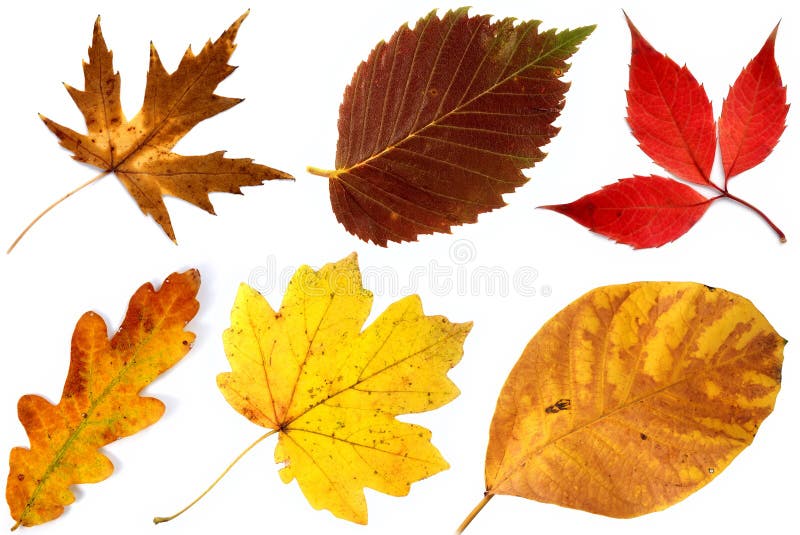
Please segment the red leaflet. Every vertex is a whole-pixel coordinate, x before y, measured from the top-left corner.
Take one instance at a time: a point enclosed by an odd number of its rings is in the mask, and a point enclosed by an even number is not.
[[[779,70],[774,58],[774,47],[778,27],[776,26],[759,53],[743,70],[730,90],[724,102],[719,123],[720,146],[726,181],[736,175],[761,163],[770,153],[777,143],[785,127],[785,120],[789,107],[786,101],[786,88],[782,83]]]
[[[641,35],[626,15],[632,38],[632,49],[628,94],[628,122],[643,151],[662,167],[675,175],[688,181],[700,184],[709,184],[716,146],[715,129],[712,106],[703,88],[686,67],[680,67],[671,59],[657,51]]]
[[[783,242],[786,236],[762,211],[728,191],[728,179],[762,162],[776,145],[784,129],[787,112],[786,93],[774,56],[777,28],[772,32],[762,49],[740,74],[724,102],[719,124],[719,135],[724,171],[722,187],[710,179],[717,141],[711,105],[703,88],[686,67],[681,67],[651,46],[626,16],[632,37],[632,51],[628,92],[628,121],[641,149],[657,163],[680,179],[712,189],[716,195],[708,199],[691,187],[675,180],[658,176],[626,178],[570,203],[542,207],[565,215],[593,231],[636,248],[658,247],[681,237],[701,218],[712,202],[724,198],[737,202],[761,216]]]
[[[634,176],[606,186],[569,204],[553,205],[542,207],[565,215],[593,231],[604,235],[620,243],[630,244],[635,248],[658,247],[675,240],[689,230],[702,216],[708,208],[712,200],[704,197],[688,185],[660,176]]]

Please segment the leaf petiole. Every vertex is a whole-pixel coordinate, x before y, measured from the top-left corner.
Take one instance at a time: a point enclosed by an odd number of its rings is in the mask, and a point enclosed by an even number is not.
[[[709,184],[721,194],[709,200],[713,201],[722,198],[727,198],[753,211],[763,219],[777,235],[781,243],[786,243],[787,239],[783,231],[763,212],[754,205],[743,199],[730,193],[727,186],[727,178],[724,188],[721,188],[713,183]]]
[[[170,521],[184,513],[198,502],[215,487],[228,472],[251,450],[261,442],[278,431],[277,429],[272,429],[258,438],[241,452],[224,470],[211,484],[211,485],[189,504],[179,511],[171,516],[165,517],[158,516],[153,518],[154,525]]]
[[[460,535],[474,519],[477,515],[485,506],[491,499],[495,495],[487,492],[482,499],[476,506],[468,515],[464,520],[459,526],[456,531],[456,535]]]
[[[103,171],[91,179],[66,194],[51,204],[29,223],[7,250],[7,255],[11,252],[19,242],[32,227],[36,223],[47,213],[69,197],[90,185],[98,181],[110,173],[110,171]]]
[[[726,191],[723,196],[748,208],[760,216],[772,229],[777,235],[781,243],[786,243],[787,240],[785,235],[781,229],[762,211],[750,203]]]
[[[328,178],[332,178],[336,171],[326,170],[312,166],[307,166],[306,171],[313,175]]]

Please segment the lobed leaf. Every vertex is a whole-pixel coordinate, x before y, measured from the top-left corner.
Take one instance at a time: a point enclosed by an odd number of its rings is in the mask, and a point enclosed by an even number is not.
[[[367,509],[363,489],[367,487],[396,496],[407,495],[411,484],[449,467],[430,440],[431,432],[420,426],[396,420],[395,415],[434,410],[456,397],[459,391],[445,374],[461,359],[463,343],[472,323],[455,324],[440,316],[424,316],[418,296],[407,297],[389,306],[369,327],[361,331],[371,309],[372,295],[362,285],[355,254],[316,272],[304,265],[293,276],[280,309],[276,313],[260,294],[245,284],[240,287],[231,315],[231,327],[224,333],[224,343],[232,371],[218,375],[218,387],[232,407],[256,424],[280,432],[274,461],[285,464],[279,474],[286,484],[295,478],[312,507],[329,509],[335,516],[363,524],[367,523]]]
[[[70,366],[60,402],[56,405],[37,395],[23,395],[18,404],[19,418],[29,436],[30,448],[15,448],[11,451],[6,496],[16,527],[37,525],[59,517],[66,506],[76,500],[70,485],[103,481],[113,473],[113,463],[99,450],[102,446],[135,433],[159,420],[164,411],[164,404],[156,398],[139,396],[140,391],[182,358],[191,347],[195,335],[183,329],[198,311],[196,297],[201,277],[195,269],[181,274],[172,273],[157,292],[150,283],[141,286],[131,299],[127,313],[117,333],[109,340],[106,323],[94,312],[85,313],[77,323],[72,340]]]
[[[208,194],[212,192],[241,193],[241,186],[257,186],[270,179],[289,179],[289,174],[255,163],[250,158],[228,159],[223,157],[224,150],[201,156],[184,156],[171,152],[176,143],[200,122],[238,104],[241,100],[214,95],[217,85],[235,70],[227,63],[235,48],[233,41],[247,13],[238,18],[215,42],[209,41],[196,56],[189,47],[174,74],[167,73],[152,43],[143,107],[130,122],[124,117],[120,101],[120,75],[114,72],[112,54],[107,47],[101,31],[99,16],[95,24],[92,45],[89,50],[89,62],[84,64],[85,90],[66,87],[84,117],[88,133],[82,135],[43,116],[44,123],[58,138],[61,146],[72,152],[75,160],[89,164],[107,173],[115,173],[144,213],[153,217],[171,239],[175,242],[175,235],[162,195],[173,195],[214,214]]]

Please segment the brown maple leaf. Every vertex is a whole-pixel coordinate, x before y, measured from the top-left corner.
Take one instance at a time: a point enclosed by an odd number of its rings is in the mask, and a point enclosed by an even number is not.
[[[200,156],[184,156],[171,152],[176,143],[198,123],[230,108],[243,100],[214,94],[217,85],[236,69],[227,63],[235,48],[234,39],[247,11],[213,42],[209,40],[197,56],[189,46],[176,71],[170,74],[166,71],[152,43],[144,100],[141,110],[129,122],[123,115],[120,98],[120,74],[114,71],[112,53],[107,47],[101,31],[99,16],[95,23],[92,44],[88,52],[90,62],[84,64],[85,90],[78,90],[66,84],[66,89],[84,116],[88,132],[85,136],[40,115],[45,124],[59,139],[60,145],[72,152],[74,159],[94,166],[102,170],[100,174],[63,197],[38,216],[12,245],[9,252],[36,221],[54,206],[77,191],[111,173],[116,174],[145,214],[152,216],[172,240],[176,241],[171,222],[162,196],[171,195],[185,200],[213,214],[214,210],[208,196],[210,192],[241,193],[240,186],[257,186],[270,179],[292,179],[290,174],[255,163],[250,158],[232,159],[224,158],[222,151]]]

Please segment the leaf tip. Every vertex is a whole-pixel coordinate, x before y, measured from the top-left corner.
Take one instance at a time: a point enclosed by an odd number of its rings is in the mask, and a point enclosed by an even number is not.
[[[633,42],[633,48],[636,49],[636,45],[640,43],[645,43],[650,44],[644,38],[637,28],[634,24],[632,20],[623,9],[623,13],[631,35]]]
[[[777,35],[782,19],[779,19],[778,23],[776,25],[772,31],[768,39],[770,40],[774,43],[777,37]]]
[[[564,207],[567,205],[561,204],[558,204],[554,205],[545,205],[537,206],[536,209],[541,209],[555,212],[559,213],[563,213],[564,211]]]

